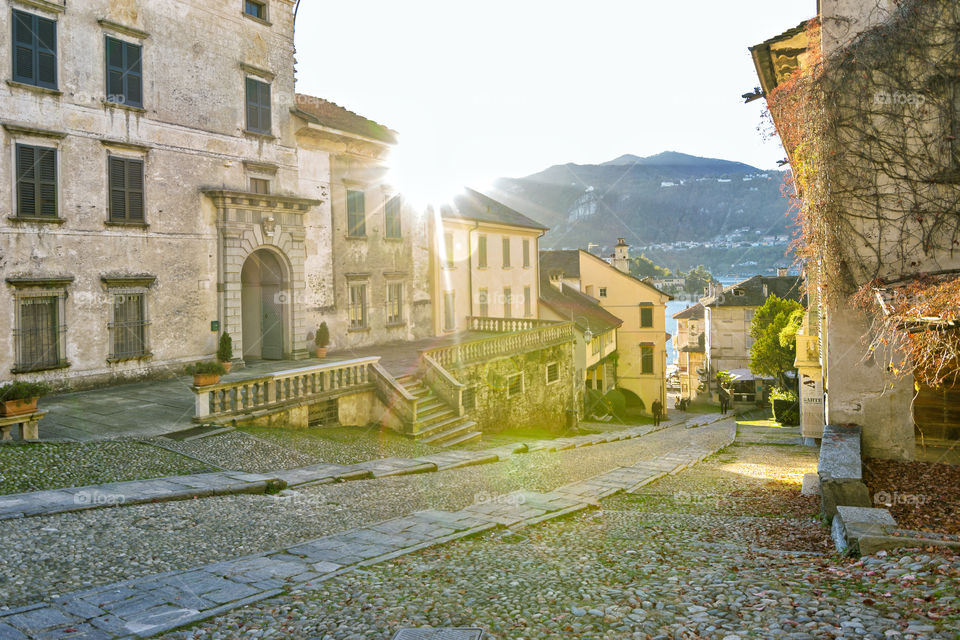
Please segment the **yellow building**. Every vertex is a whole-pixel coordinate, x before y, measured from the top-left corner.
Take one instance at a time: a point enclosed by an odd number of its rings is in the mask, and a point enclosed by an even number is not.
[[[650,413],[652,403],[658,398],[666,408],[666,354],[665,305],[672,297],[626,272],[628,260],[626,243],[621,240],[613,260],[622,268],[616,268],[602,259],[583,250],[544,251],[540,255],[541,268],[548,273],[562,272],[563,283],[593,299],[604,309],[621,320],[622,324],[617,331],[617,386],[632,392],[641,398],[646,412]]]
[[[702,304],[697,303],[673,315],[677,322],[677,333],[673,338],[674,349],[678,352],[678,363],[680,386],[680,397],[691,401],[696,400],[701,382],[701,375],[705,375],[705,310]]]
[[[437,335],[467,330],[469,317],[484,317],[534,319],[539,318],[539,274],[538,255],[539,239],[547,229],[543,225],[476,191],[467,189],[464,194],[456,197],[451,206],[442,207],[434,228],[433,256],[434,328]]]
[[[543,269],[540,293],[540,318],[545,320],[573,322],[575,335],[574,356],[575,393],[578,407],[582,407],[586,396],[586,390],[595,390],[603,394],[615,388],[617,381],[617,330],[624,322],[599,305],[596,300],[564,284],[562,271],[556,270],[549,272]]]

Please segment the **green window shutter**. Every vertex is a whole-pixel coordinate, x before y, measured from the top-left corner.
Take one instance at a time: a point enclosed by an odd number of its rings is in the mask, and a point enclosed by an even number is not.
[[[110,157],[109,163],[110,219],[116,221],[125,221],[127,217],[126,186],[126,170],[124,160],[121,158]]]
[[[37,178],[37,192],[39,196],[39,201],[36,214],[42,217],[57,218],[57,176],[56,149],[50,149],[36,148]]]
[[[143,222],[145,218],[144,177],[144,165],[143,160],[111,157],[109,163],[110,219],[117,222]]]
[[[21,11],[13,11],[13,79],[19,82],[52,89],[56,89],[57,81],[57,72],[56,36],[57,22]]]
[[[125,163],[127,198],[127,215],[129,220],[139,222],[144,221],[144,191],[143,162],[139,160],[127,159]]]
[[[246,107],[247,127],[249,131],[261,133],[270,133],[272,124],[271,97],[271,88],[269,84],[252,78],[246,78]]]
[[[17,215],[25,217],[40,217],[57,218],[57,178],[56,149],[20,145],[16,146],[17,177]]]
[[[16,149],[17,161],[17,181],[18,203],[18,215],[26,217],[36,216],[37,202],[36,155],[33,147],[18,144]]]
[[[262,132],[269,133],[272,129],[271,94],[271,88],[269,83],[259,82],[259,120]]]

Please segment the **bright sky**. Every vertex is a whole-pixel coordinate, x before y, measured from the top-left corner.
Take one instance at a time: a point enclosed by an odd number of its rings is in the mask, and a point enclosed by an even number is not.
[[[321,96],[401,132],[401,149],[395,161],[402,175],[422,188],[444,189],[466,184],[482,187],[499,176],[522,177],[559,163],[599,163],[627,153],[645,156],[668,150],[739,161],[772,169],[785,154],[776,141],[764,140],[758,131],[763,100],[745,106],[740,96],[759,84],[747,48],[815,16],[817,0],[666,0],[487,0],[481,3],[464,0],[353,0],[338,2],[304,0],[299,9],[297,31],[298,91]]]

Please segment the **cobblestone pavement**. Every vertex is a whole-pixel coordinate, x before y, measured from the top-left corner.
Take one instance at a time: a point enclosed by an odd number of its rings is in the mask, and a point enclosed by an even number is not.
[[[960,637],[960,556],[919,550],[897,557],[880,554],[859,559],[839,558],[828,552],[827,532],[816,519],[817,499],[798,496],[801,476],[817,465],[815,448],[760,445],[733,446],[691,469],[602,501],[601,508],[522,530],[499,530],[399,557],[310,586],[300,586],[187,629],[164,634],[164,640],[189,640],[237,638],[386,639],[401,627],[482,627],[491,639],[529,640],[534,638],[767,640],[772,639],[955,639]]]
[[[497,527],[527,525],[587,508],[608,492],[641,485],[669,470],[688,465],[732,439],[730,422],[687,431],[680,427],[655,433],[645,438],[557,452],[544,451],[481,467],[471,466],[435,474],[393,477],[314,487],[286,497],[245,496],[223,504],[221,498],[49,516],[0,523],[0,534],[15,552],[4,560],[12,563],[0,573],[11,587],[3,602],[24,603],[41,595],[125,577],[129,581],[79,591],[7,611],[0,619],[0,634],[25,633],[35,637],[115,637],[132,633],[148,635],[185,622],[214,615],[300,584],[316,585],[353,565],[381,562],[414,550]],[[281,503],[293,508],[295,518],[275,513]],[[640,461],[632,471],[618,470],[600,479],[592,477]],[[648,464],[658,456],[664,459],[662,466]],[[562,444],[576,448],[580,440]],[[11,566],[19,570],[9,578]]]

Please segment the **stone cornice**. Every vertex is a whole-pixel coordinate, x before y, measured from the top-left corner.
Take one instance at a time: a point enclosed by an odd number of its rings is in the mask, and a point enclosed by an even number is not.
[[[3,123],[3,128],[11,134],[15,134],[42,137],[57,139],[63,139],[67,134],[66,132],[36,128],[8,123]]]
[[[145,39],[149,37],[148,33],[140,29],[114,22],[105,18],[97,20],[101,27],[138,39]]]
[[[267,194],[258,194],[240,191],[208,189],[201,191],[213,200],[218,208],[250,208],[269,209],[293,213],[305,213],[309,208],[323,204],[322,200]]]
[[[106,274],[101,276],[101,281],[108,287],[150,287],[156,282],[156,276],[148,274],[128,275],[122,275]]]
[[[57,288],[67,286],[74,281],[74,276],[22,276],[20,277],[10,277],[6,278],[6,282],[10,285],[16,288],[34,288],[38,287],[47,288]]]

